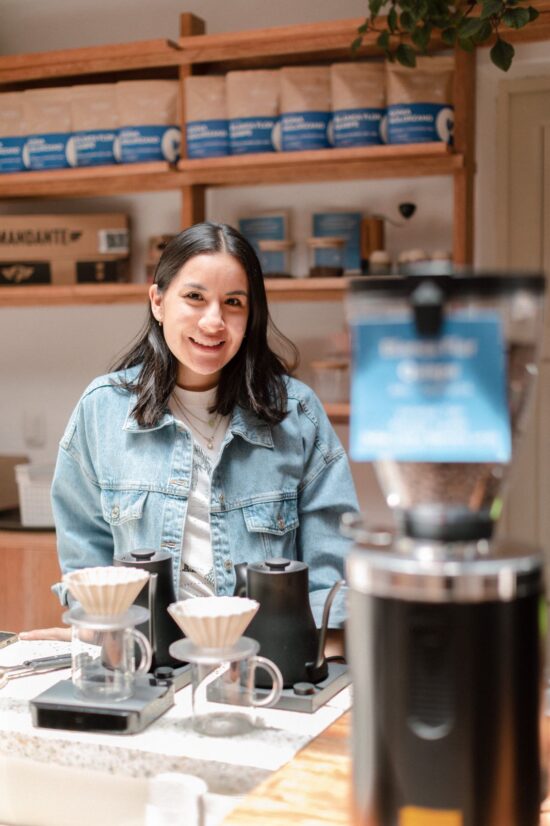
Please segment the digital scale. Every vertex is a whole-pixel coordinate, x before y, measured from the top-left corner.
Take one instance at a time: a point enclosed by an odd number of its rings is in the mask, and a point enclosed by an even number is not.
[[[315,684],[308,682],[299,682],[288,688],[284,688],[278,701],[273,704],[270,708],[312,713],[318,710],[340,691],[351,683],[351,676],[347,664],[328,660],[328,674],[325,679]],[[269,695],[269,689],[256,688],[257,696]]]
[[[191,682],[191,666],[184,665],[175,669],[158,669],[154,674],[137,675],[135,679],[135,690],[132,697],[118,702],[106,699],[104,702],[98,699],[89,700],[75,694],[74,685],[71,679],[59,681],[30,701],[32,724],[37,727],[66,730],[118,734],[133,734],[143,730],[174,705],[175,692]]]

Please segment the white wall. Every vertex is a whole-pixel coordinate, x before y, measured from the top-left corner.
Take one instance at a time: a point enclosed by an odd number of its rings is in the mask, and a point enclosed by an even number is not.
[[[51,458],[71,409],[88,381],[106,368],[135,335],[145,315],[141,307],[132,305],[124,307],[76,307],[43,309],[33,308],[0,310],[0,453],[14,453],[25,449],[21,424],[24,411],[35,408],[41,411],[47,425],[47,441],[44,449],[27,451],[34,459]],[[365,12],[364,0],[343,0],[319,3],[315,0],[189,0],[183,4],[177,0],[2,0],[2,25],[0,29],[0,53],[7,54],[177,36],[180,11],[190,11],[205,19],[209,33],[270,26],[359,17]],[[398,220],[397,204],[405,200],[417,203],[417,213],[404,228],[388,227],[388,247],[396,253],[409,247],[449,248],[451,243],[452,194],[449,178],[426,178],[422,179],[219,189],[208,194],[208,214],[210,218],[234,223],[240,214],[253,210],[292,206],[294,236],[299,243],[309,235],[309,213],[316,207],[345,207],[381,213]],[[3,203],[1,211],[33,212],[52,211],[126,211],[132,216],[134,279],[144,281],[143,266],[147,236],[179,229],[180,199],[176,191],[114,198]],[[493,216],[494,212],[494,107],[498,83],[502,75],[488,63],[487,53],[480,54],[478,124],[477,261],[489,267],[494,256]],[[302,376],[308,380],[307,361],[325,345],[327,332],[339,333],[345,326],[343,307],[329,303],[293,304],[275,304],[271,310],[276,324],[300,346],[303,361]],[[374,521],[387,520],[387,512],[368,466],[354,466],[362,506]],[[520,48],[513,73],[550,71],[550,59],[544,61],[547,44]],[[303,253],[298,253],[298,270],[305,268]],[[338,429],[344,443],[347,439],[347,428]]]

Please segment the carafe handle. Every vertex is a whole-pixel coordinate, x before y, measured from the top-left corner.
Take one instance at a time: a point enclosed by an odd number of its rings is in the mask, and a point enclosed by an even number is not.
[[[272,679],[272,686],[270,691],[264,698],[257,698],[253,692],[251,702],[254,707],[264,707],[273,705],[279,700],[283,687],[283,679],[281,671],[276,664],[267,658],[260,656],[254,656],[250,658],[250,685],[254,687],[255,681],[255,673],[257,666],[265,669],[270,675]]]
[[[135,669],[135,673],[147,673],[151,667],[152,661],[152,649],[148,639],[143,633],[133,627],[129,631],[135,643],[138,647],[141,655],[138,667]]]

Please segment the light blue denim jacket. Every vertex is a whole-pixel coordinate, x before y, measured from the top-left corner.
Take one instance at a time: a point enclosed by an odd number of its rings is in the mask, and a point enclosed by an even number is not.
[[[318,625],[329,587],[343,575],[343,561],[349,542],[338,532],[341,513],[358,509],[347,457],[316,394],[302,382],[288,378],[288,414],[280,424],[272,426],[240,407],[234,409],[212,477],[210,520],[216,592],[221,595],[232,595],[235,584],[234,565],[241,562],[256,563],[273,556],[302,560],[309,565],[310,602]],[[181,554],[193,458],[192,434],[167,410],[155,427],[141,427],[132,415],[136,397],[112,385],[117,373],[97,378],[87,388],[74,411],[61,441],[52,489],[52,499],[61,569],[65,572],[84,567],[112,564],[113,558],[140,547],[171,552],[176,593],[179,581]],[[345,613],[344,592],[332,605],[330,627],[341,626]],[[66,589],[60,584],[53,586],[62,601],[66,601]],[[139,368],[132,368],[126,376],[135,377]]]

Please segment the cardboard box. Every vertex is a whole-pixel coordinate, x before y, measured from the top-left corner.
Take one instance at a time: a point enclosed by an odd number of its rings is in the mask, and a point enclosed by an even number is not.
[[[98,214],[42,215],[0,215],[0,286],[44,284],[64,285],[78,283],[103,283],[129,280],[129,235],[128,216],[121,213],[102,213]]]
[[[128,216],[121,213],[101,213],[97,214],[35,215],[0,215],[0,261],[13,262],[36,261],[36,262],[57,261],[112,260],[129,257],[129,233]]]
[[[15,465],[22,464],[28,463],[28,457],[20,455],[9,456],[5,455],[0,455],[0,510],[7,510],[15,508],[19,506],[19,496],[15,473]]]

